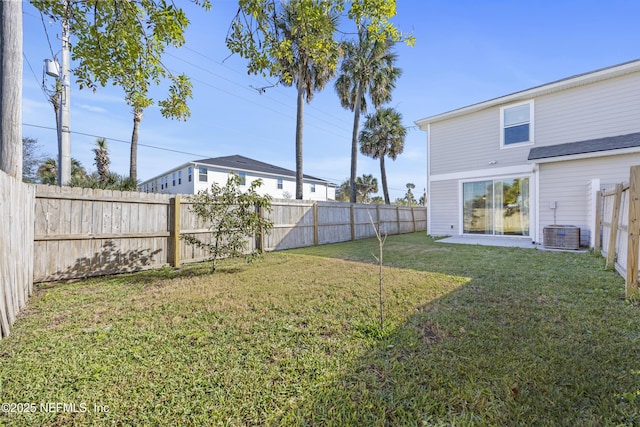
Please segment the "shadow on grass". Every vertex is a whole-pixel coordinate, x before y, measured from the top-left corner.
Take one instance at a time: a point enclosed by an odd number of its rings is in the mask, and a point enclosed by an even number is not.
[[[308,425],[640,425],[640,341],[638,308],[621,301],[622,282],[619,276],[602,268],[600,258],[591,254],[554,253],[525,249],[474,247],[441,244],[414,236],[389,240],[385,248],[386,265],[471,277],[469,283],[417,309],[415,313],[380,336],[372,333],[369,347],[357,359],[277,418],[274,424]],[[299,252],[368,262],[367,249],[343,243],[333,248],[311,248]]]

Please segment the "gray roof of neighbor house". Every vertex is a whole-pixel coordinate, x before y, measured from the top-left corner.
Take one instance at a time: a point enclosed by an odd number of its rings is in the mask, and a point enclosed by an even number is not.
[[[296,177],[296,172],[277,166],[249,158],[239,155],[231,155],[233,156],[228,156],[196,160],[191,163],[204,164],[226,168],[233,170],[250,171],[290,177]],[[305,179],[331,184],[331,183],[326,180],[304,174]]]
[[[528,160],[534,160],[564,156],[583,154],[603,151],[607,151],[628,148],[640,147],[640,133],[628,134],[569,143],[540,147],[532,148],[529,153]]]

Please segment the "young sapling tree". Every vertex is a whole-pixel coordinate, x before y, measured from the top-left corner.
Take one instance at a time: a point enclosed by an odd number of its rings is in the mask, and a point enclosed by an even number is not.
[[[192,235],[182,235],[181,239],[208,252],[212,263],[212,272],[216,271],[217,261],[224,257],[237,257],[246,256],[248,261],[252,259],[258,254],[256,250],[247,253],[248,248],[251,237],[260,233],[267,233],[273,226],[273,222],[261,215],[260,210],[271,211],[271,197],[267,195],[259,195],[256,190],[263,184],[260,178],[252,181],[244,193],[241,189],[241,178],[236,174],[231,174],[223,187],[214,182],[210,189],[200,191],[190,198],[191,208],[195,214],[207,224],[211,232],[210,237],[202,239]]]

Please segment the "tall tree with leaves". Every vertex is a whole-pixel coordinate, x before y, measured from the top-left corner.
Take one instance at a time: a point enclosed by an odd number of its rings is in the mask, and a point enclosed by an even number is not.
[[[359,134],[360,149],[361,153],[375,159],[378,158],[380,163],[381,178],[385,204],[390,204],[385,163],[385,156],[394,160],[403,152],[406,133],[406,129],[402,124],[402,117],[400,113],[391,108],[380,108],[373,114],[367,116],[363,129]]]
[[[26,137],[22,138],[22,156],[23,162],[22,181],[28,183],[35,183],[37,180],[37,172],[39,165],[42,161],[42,156],[37,153],[39,146],[37,139]]]
[[[187,100],[192,96],[192,86],[186,75],[174,75],[164,66],[161,59],[167,47],[178,47],[185,43],[184,34],[189,22],[183,10],[173,3],[162,0],[68,0],[64,2],[45,0],[31,0],[35,7],[54,20],[68,18],[71,34],[75,39],[72,45],[72,59],[76,61],[74,72],[81,89],[87,87],[94,90],[110,82],[121,87],[125,93],[125,100],[133,108],[134,120],[131,144],[130,178],[137,180],[137,151],[139,127],[144,109],[155,103],[149,95],[150,85],[158,85],[164,80],[170,80],[167,98],[157,102],[164,117],[182,120],[190,116]],[[211,6],[208,0],[194,2],[207,9]]]
[[[249,67],[250,72],[267,74],[278,78],[280,83],[289,86],[295,86],[297,94],[296,101],[297,106],[295,148],[296,170],[296,199],[303,199],[303,138],[304,104],[311,101],[316,91],[321,90],[335,73],[339,56],[339,45],[334,39],[338,21],[338,12],[330,0],[289,0],[278,6],[272,2],[264,2],[274,15],[255,18],[262,23],[257,26],[255,34],[245,27],[245,22],[240,13],[233,23],[231,31],[227,39],[227,45],[233,51],[250,60]],[[254,16],[256,12],[247,5],[246,11],[242,6],[240,12]],[[258,51],[259,46],[263,46],[262,51]]]
[[[367,96],[375,108],[391,100],[391,93],[395,86],[397,80],[401,74],[401,70],[394,65],[398,55],[392,51],[393,41],[389,39],[381,39],[369,31],[365,25],[359,25],[358,40],[344,43],[344,58],[340,67],[340,74],[335,84],[335,88],[343,107],[353,111],[354,115],[351,152],[351,201],[355,203],[356,197],[354,185],[357,173],[358,133],[361,113],[367,113]]]
[[[240,0],[238,13],[232,24],[227,37],[227,45],[230,50],[249,60],[248,69],[250,73],[274,76],[284,83],[288,82],[295,83],[298,90],[298,106],[302,105],[300,94],[299,80],[295,80],[297,74],[291,65],[303,66],[313,68],[313,73],[331,71],[337,67],[339,46],[335,39],[336,23],[333,17],[346,11],[349,18],[370,31],[379,40],[398,40],[405,39],[409,44],[413,44],[413,37],[405,37],[388,21],[396,12],[396,0],[289,0],[282,2],[275,0]],[[302,198],[302,156],[301,152],[302,110],[298,107],[296,141],[296,198]],[[282,22],[288,8],[294,8],[296,19],[288,32],[284,30]],[[311,89],[316,91],[321,89],[324,84]],[[352,179],[353,188],[355,185],[355,175]],[[303,96],[307,96],[310,92],[303,92]],[[308,90],[311,86],[307,86],[303,91]]]

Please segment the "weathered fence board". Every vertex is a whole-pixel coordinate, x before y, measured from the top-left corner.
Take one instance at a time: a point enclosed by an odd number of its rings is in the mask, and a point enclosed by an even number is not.
[[[167,264],[168,210],[170,196],[163,195],[49,186],[36,186],[35,254],[34,277],[35,282],[84,277],[134,271],[149,268],[160,267]]]
[[[8,336],[17,315],[26,302],[32,291],[33,285],[34,247],[35,187],[15,179],[0,171],[0,222],[0,337]]]

